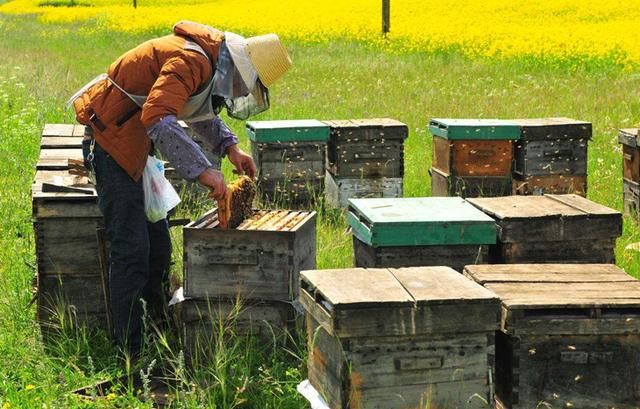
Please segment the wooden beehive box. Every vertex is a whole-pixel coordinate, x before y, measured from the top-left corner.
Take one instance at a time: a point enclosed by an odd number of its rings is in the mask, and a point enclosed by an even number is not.
[[[602,264],[566,265],[560,264],[524,265],[490,265],[465,267],[465,274],[496,294],[502,301],[501,329],[496,335],[496,363],[495,372],[496,396],[502,408],[525,409],[540,407],[595,409],[610,408],[630,409],[638,407],[640,400],[640,283],[615,266]]]
[[[108,295],[108,282],[103,265],[106,259],[106,241],[102,235],[103,227],[103,218],[98,208],[95,190],[86,177],[72,175],[66,170],[37,170],[32,188],[32,206],[37,264],[37,313],[43,332],[55,328],[62,319],[72,319],[74,323],[109,330]],[[43,163],[42,158],[52,158],[51,152],[65,152],[73,145],[75,151],[82,151],[78,147],[84,127],[76,125],[48,125],[44,127],[39,164]],[[67,168],[65,154],[60,159],[60,167]]]
[[[417,267],[397,269],[361,269],[303,271],[301,275],[301,301],[307,313],[308,359],[308,374],[311,384],[322,394],[332,409],[398,408],[486,408],[485,400],[490,402],[488,354],[492,345],[494,331],[498,328],[499,302],[495,296],[448,267]]]
[[[518,125],[510,121],[487,119],[432,119],[429,124],[429,130],[433,136],[432,177],[432,196],[457,196],[468,197],[509,195],[511,191],[511,177],[513,154],[513,142],[519,138],[520,132]]]
[[[258,184],[261,195],[266,201],[275,202],[307,203],[316,200],[324,191],[324,187],[326,152],[326,145],[329,134],[329,127],[320,121],[312,120],[283,120],[279,121],[247,121],[247,131],[251,142],[252,152],[258,171]]]
[[[374,118],[372,119],[330,120],[323,122],[330,126],[330,133],[327,149],[327,169],[325,185],[327,203],[333,207],[347,208],[349,198],[392,197],[403,197],[404,157],[404,142],[408,135],[408,128],[404,123],[388,118]]]
[[[514,149],[514,185],[522,186],[515,190],[515,194],[572,193],[586,195],[587,157],[588,142],[592,137],[592,123],[566,118],[542,118],[538,119],[523,119],[515,120],[521,127],[521,136]]]
[[[274,210],[272,211],[260,210],[235,229],[222,230],[218,228],[217,209],[213,209],[201,218],[185,226],[183,230],[184,260],[184,289],[186,297],[201,298],[230,298],[281,301],[294,300],[298,292],[298,275],[300,270],[315,268],[316,242],[316,213],[307,211]]]
[[[622,129],[619,131],[618,142],[622,145],[623,153],[623,189],[624,213],[639,219],[640,209],[640,190],[639,186],[640,180],[640,149],[637,144],[638,131],[636,127],[631,129]]]
[[[494,218],[498,226],[498,239],[496,245],[491,248],[489,253],[490,263],[547,263],[551,262],[574,263],[615,263],[615,239],[622,234],[622,217],[619,212],[576,195],[545,195],[543,196],[513,196],[497,198],[481,198],[467,199],[470,203]]]
[[[432,196],[439,197],[449,197],[458,196],[463,198],[472,197],[494,197],[510,195],[512,190],[512,181],[511,177],[484,176],[452,176],[434,167],[429,171],[432,179]]]
[[[444,198],[350,199],[347,216],[348,222],[353,231],[354,263],[356,267],[399,267],[433,265],[445,265],[461,271],[464,265],[487,262],[488,245],[495,243],[496,237],[495,225],[492,219],[460,198]]]
[[[211,299],[187,299],[175,305],[181,328],[182,344],[186,355],[192,364],[203,363],[215,355],[215,348],[222,337],[233,335],[240,336],[256,336],[262,339],[274,340],[284,337],[296,328],[296,313],[290,302],[278,301],[248,301],[233,299],[209,298]]]

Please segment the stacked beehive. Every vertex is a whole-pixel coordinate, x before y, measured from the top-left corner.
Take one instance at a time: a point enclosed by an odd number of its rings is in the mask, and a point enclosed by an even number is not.
[[[184,295],[189,299],[180,305],[184,332],[185,350],[191,357],[208,346],[217,326],[224,321],[234,321],[236,331],[269,336],[272,330],[287,330],[292,324],[294,313],[291,303],[298,295],[299,272],[304,269],[315,268],[316,240],[316,212],[282,210],[278,211],[259,210],[235,229],[225,230],[218,228],[218,216],[216,208],[183,228],[184,262]]]
[[[496,294],[502,301],[501,329],[496,334],[496,356],[495,375],[496,395],[499,408],[526,409],[545,407],[592,409],[613,408],[628,409],[637,408],[640,401],[640,283],[613,265],[491,265],[466,267],[465,274]]]
[[[622,217],[619,212],[588,200],[578,195],[545,195],[543,196],[514,196],[495,198],[481,198],[467,199],[470,203],[494,218],[498,226],[497,244],[489,249],[489,263],[549,263],[553,262],[564,263],[615,263],[615,239],[622,234]]]
[[[306,271],[301,274],[301,301],[307,313],[308,359],[308,376],[312,385],[324,398],[332,409],[360,409],[375,408],[394,409],[435,407],[442,408],[486,408],[486,401],[491,402],[488,355],[493,344],[493,334],[498,327],[499,301],[492,293],[447,267],[419,267],[398,269],[359,269]]]
[[[85,126],[73,125],[51,124],[45,126],[42,135],[40,156],[32,189],[32,202],[37,262],[37,314],[43,333],[70,323],[109,330],[109,311],[107,302],[108,280],[105,267],[107,250],[103,233],[103,218],[98,208],[95,190],[86,177],[69,174],[68,159],[82,159],[81,144]]]
[[[623,151],[623,193],[624,209],[625,213],[639,219],[640,211],[640,148],[638,145],[638,129],[620,129],[618,140],[622,145]]]
[[[486,263],[488,255],[488,245],[495,244],[496,238],[495,224],[490,217],[458,197],[444,198],[396,198],[350,199],[347,220],[353,231],[354,263],[356,267],[400,267],[434,265],[445,265],[461,271],[466,264]]]
[[[260,193],[263,199],[269,202],[281,202],[303,204],[315,201],[324,191],[324,181],[326,154],[326,145],[329,133],[329,126],[319,121],[311,120],[253,121],[247,122],[247,131],[251,142],[252,154],[258,170],[258,185]]]
[[[513,143],[520,137],[520,130],[517,124],[513,122],[500,120],[466,119],[432,119],[429,124],[429,129],[433,136],[433,156],[431,173],[432,181],[432,196],[488,197],[510,195],[512,180]]]
[[[521,126],[521,138],[515,146],[514,176],[513,185],[514,194],[533,194],[552,193],[561,194],[574,193],[586,197],[587,185],[587,151],[588,143],[592,136],[592,123],[565,118],[544,118],[540,119],[523,119],[514,121]]]
[[[403,197],[404,157],[404,141],[408,135],[407,126],[398,120],[384,119],[339,120],[323,121],[331,128],[327,149],[326,196],[327,203],[334,207],[346,207],[349,198],[379,197]]]

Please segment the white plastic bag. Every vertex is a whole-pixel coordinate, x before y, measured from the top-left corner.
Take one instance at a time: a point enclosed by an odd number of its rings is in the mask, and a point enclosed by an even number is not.
[[[164,175],[164,166],[163,162],[152,156],[148,156],[147,162],[143,174],[144,203],[147,220],[154,223],[166,218],[168,212],[180,203],[180,199],[176,191]]]

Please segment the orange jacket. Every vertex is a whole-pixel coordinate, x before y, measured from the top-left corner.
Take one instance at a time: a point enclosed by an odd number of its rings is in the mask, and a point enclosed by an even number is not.
[[[193,22],[181,22],[174,26],[174,34],[148,41],[127,52],[110,65],[107,75],[131,95],[149,95],[141,110],[135,103],[108,80],[99,81],[73,102],[78,122],[92,127],[97,142],[136,181],[141,178],[151,146],[146,130],[166,115],[179,115],[188,98],[209,82],[214,73],[220,45],[224,38],[223,33]],[[185,40],[191,40],[203,48],[211,62],[201,53],[185,48]]]

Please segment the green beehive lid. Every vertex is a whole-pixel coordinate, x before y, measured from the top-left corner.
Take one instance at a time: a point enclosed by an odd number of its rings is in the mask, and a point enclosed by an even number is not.
[[[496,227],[493,219],[460,197],[426,197],[424,198],[386,198],[350,199],[347,217],[354,234],[360,240],[374,247],[391,246],[456,245],[496,244]]]
[[[326,142],[329,136],[330,129],[328,125],[317,120],[276,120],[272,121],[251,121],[247,122],[247,132],[251,141],[262,143],[293,142]]]
[[[520,136],[520,127],[516,122],[504,120],[492,119],[432,119],[429,124],[428,128],[432,135],[442,137],[451,140],[517,140]]]

